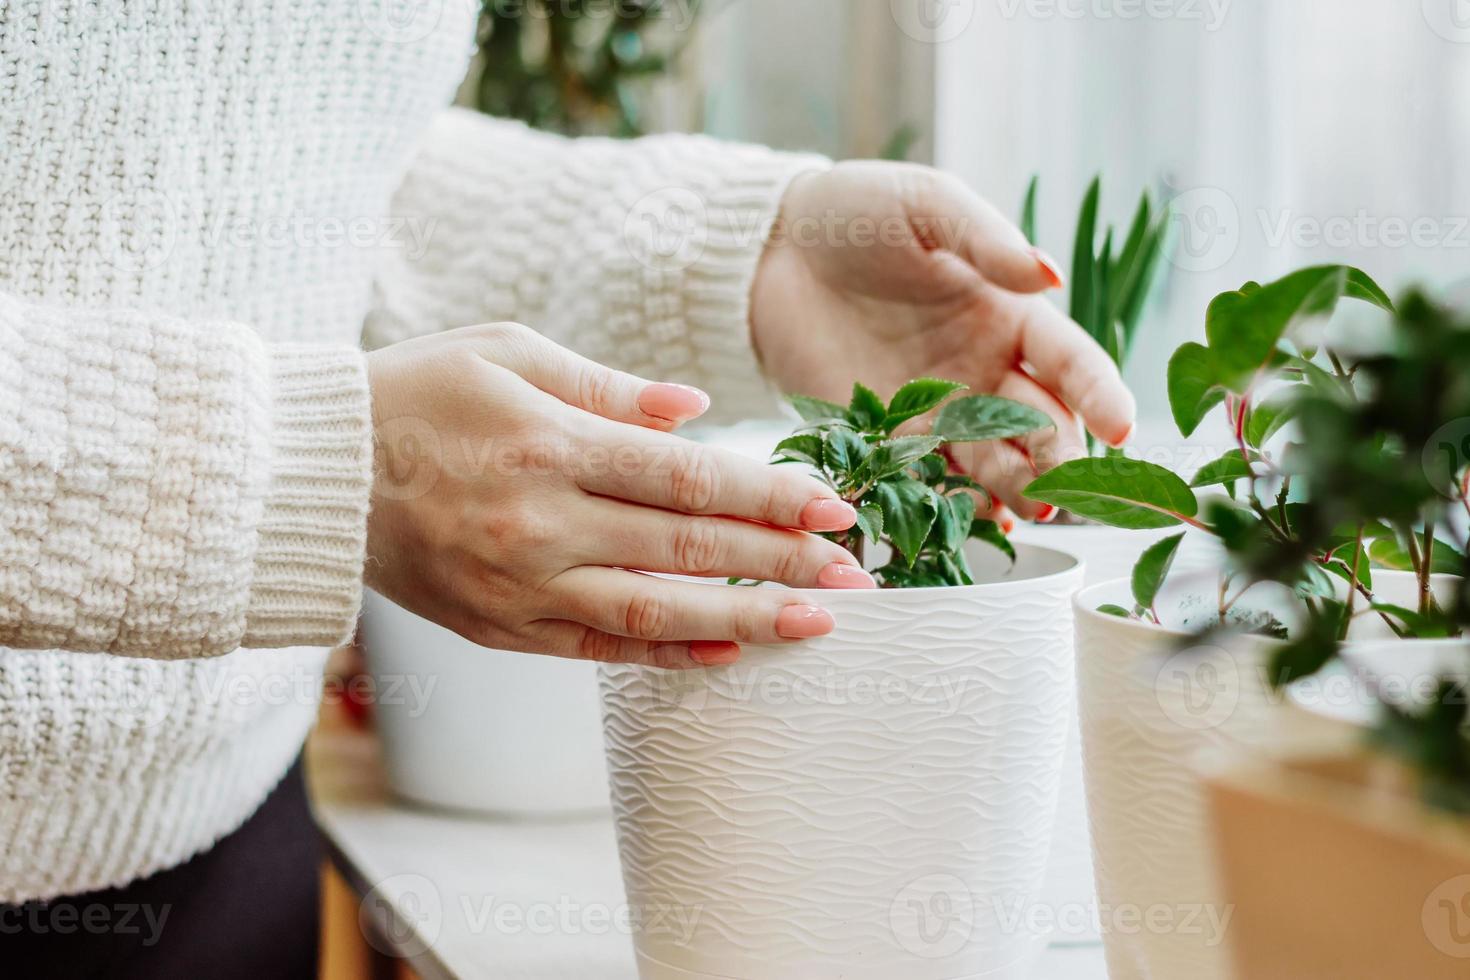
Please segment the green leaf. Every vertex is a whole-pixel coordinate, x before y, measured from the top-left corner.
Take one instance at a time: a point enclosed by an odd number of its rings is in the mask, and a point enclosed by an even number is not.
[[[960,493],[947,497],[941,496],[935,530],[945,551],[954,552],[962,548],[970,533],[975,516],[976,506],[974,498],[967,493]]]
[[[949,584],[955,586],[966,586],[974,584],[970,571],[966,563],[962,552],[944,553],[939,556],[939,563],[949,580]]]
[[[1070,310],[1071,318],[1092,332],[1095,279],[1094,271],[1097,221],[1101,190],[1101,184],[1099,176],[1093,180],[1084,198],[1078,220],[1073,256],[1071,303]]]
[[[1173,416],[1180,433],[1186,437],[1191,436],[1206,415],[1224,400],[1225,394],[1220,381],[1220,369],[1214,354],[1209,348],[1190,342],[1179,347],[1169,362],[1167,377],[1168,394]]]
[[[858,429],[868,431],[876,430],[882,425],[886,416],[886,408],[877,394],[860,383],[855,383],[848,413],[848,417]]]
[[[1036,245],[1037,200],[1039,185],[1039,175],[1033,175],[1029,183],[1023,202],[1020,220],[1020,229],[1029,243]]]
[[[892,474],[934,453],[945,442],[939,436],[906,436],[896,438],[879,443],[875,452],[883,452],[885,459],[885,472],[877,474],[878,478]]]
[[[835,419],[848,420],[848,415],[846,409],[834,403],[820,399],[799,395],[788,396],[788,402],[793,406],[804,421],[809,422],[823,422]]]
[[[1133,529],[1170,528],[1198,514],[1198,502],[1188,485],[1174,473],[1158,465],[1142,461],[1117,458],[1086,458],[1067,462],[1044,474],[1026,488],[1024,496],[1112,526]]]
[[[977,442],[1018,437],[1039,430],[1053,427],[1055,423],[1049,415],[1026,405],[995,396],[983,395],[953,400],[943,407],[933,427],[933,433],[949,442]]]
[[[1316,675],[1333,657],[1337,649],[1332,643],[1320,638],[1306,638],[1290,644],[1273,655],[1270,670],[1270,681],[1279,689],[1299,679]]]
[[[972,522],[969,538],[991,544],[1007,556],[1014,565],[1017,557],[1014,545],[998,524],[990,520],[977,518]]]
[[[1147,609],[1153,606],[1159,591],[1168,575],[1185,535],[1181,533],[1164,539],[1151,546],[1143,553],[1133,569],[1131,583],[1133,597],[1140,607]]]
[[[891,432],[904,422],[933,410],[951,395],[966,388],[964,384],[936,379],[926,378],[911,381],[900,388],[888,405],[884,422],[885,430]]]
[[[1239,480],[1251,478],[1254,474],[1252,469],[1239,449],[1228,452],[1220,458],[1204,465],[1195,475],[1189,485],[1196,489],[1210,486],[1234,483]]]
[[[1373,563],[1383,568],[1400,571],[1414,571],[1413,563],[1409,555],[1396,539],[1382,538],[1372,542],[1367,551]],[[1430,563],[1432,573],[1439,574],[1459,575],[1464,571],[1463,564],[1455,545],[1442,539],[1437,539]]]
[[[1251,408],[1247,421],[1246,438],[1249,445],[1258,449],[1264,447],[1279,430],[1293,419],[1300,394],[1299,385],[1275,393]]]
[[[825,438],[825,451],[824,458],[829,469],[839,475],[851,474],[865,461],[872,448],[859,436],[848,428],[834,428],[827,431]]]
[[[1452,635],[1452,625],[1441,615],[1425,615],[1398,605],[1379,602],[1370,604],[1373,610],[1385,613],[1400,622],[1414,638],[1421,639],[1443,638]]]
[[[1107,615],[1125,619],[1132,619],[1132,613],[1128,610],[1115,604],[1104,604],[1096,608],[1098,612]]]
[[[773,457],[780,461],[798,462],[818,467],[823,467],[823,443],[821,437],[815,434],[807,433],[789,437],[778,444],[773,451]]]
[[[1349,267],[1347,271],[1348,277],[1344,295],[1369,303],[1391,313],[1396,311],[1395,305],[1385,290],[1369,276],[1357,268]]]
[[[926,485],[914,480],[905,478],[880,482],[872,492],[882,510],[885,531],[908,565],[912,567],[937,518],[936,495]]]
[[[1272,359],[1282,338],[1292,327],[1306,318],[1330,316],[1344,296],[1364,300],[1391,311],[1393,306],[1379,286],[1362,272],[1340,264],[1303,269],[1258,289],[1220,294],[1211,304],[1207,313],[1206,334],[1219,366],[1218,381],[1231,390],[1243,394]]]
[[[884,527],[884,521],[882,509],[878,505],[870,503],[865,503],[858,507],[857,525],[868,540],[875,543],[881,539]]]
[[[1091,331],[1115,363],[1121,363],[1122,351],[1121,338],[1115,322],[1110,315],[1111,270],[1113,243],[1113,229],[1108,227],[1097,259],[1094,265],[1093,309],[1091,315]]]

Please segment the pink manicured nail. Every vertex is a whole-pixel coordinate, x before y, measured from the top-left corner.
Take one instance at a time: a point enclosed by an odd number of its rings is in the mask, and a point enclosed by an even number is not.
[[[1037,514],[1036,519],[1038,523],[1046,524],[1054,521],[1058,513],[1057,508],[1049,504],[1042,504]]]
[[[1059,265],[1055,259],[1045,252],[1038,248],[1033,247],[1029,249],[1029,253],[1036,261],[1042,270],[1053,289],[1064,288],[1064,279]]]
[[[1129,442],[1135,434],[1137,426],[1136,422],[1131,424],[1121,438],[1114,442],[1110,443],[1114,448],[1121,448]]]
[[[853,507],[844,501],[832,499],[817,499],[805,506],[800,515],[801,526],[807,530],[819,532],[835,532],[849,529],[856,523],[857,513]]]
[[[835,627],[834,618],[825,610],[814,606],[804,605],[793,605],[785,607],[778,615],[776,625],[777,635],[787,639],[804,639],[818,637],[831,633]]]
[[[733,642],[713,641],[697,641],[690,644],[690,656],[693,661],[707,667],[725,666],[735,663],[740,659],[742,651],[739,645]]]
[[[820,587],[824,589],[874,589],[878,586],[873,576],[860,567],[841,563],[834,563],[826,566],[818,573],[817,580]]]
[[[644,388],[638,399],[638,409],[648,416],[670,422],[684,422],[702,416],[711,405],[710,397],[703,391],[689,386],[665,383],[654,383]]]

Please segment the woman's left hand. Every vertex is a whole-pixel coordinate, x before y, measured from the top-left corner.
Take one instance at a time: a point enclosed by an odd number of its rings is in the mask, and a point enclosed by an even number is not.
[[[1011,442],[956,447],[957,462],[1024,518],[1047,517],[1051,508],[1025,500],[1020,493],[1038,472],[1085,453],[1081,423],[1105,441],[1120,445],[1132,434],[1136,403],[1107,353],[1040,293],[1063,285],[1056,262],[1030,246],[1018,228],[954,177],[917,165],[857,161],[797,178],[783,200],[780,218],[753,285],[751,322],[755,346],[768,372],[784,390],[846,402],[853,380],[861,380],[886,398],[913,377],[937,377],[967,383],[974,392],[1000,395],[1041,409],[1053,417],[1057,427]]]

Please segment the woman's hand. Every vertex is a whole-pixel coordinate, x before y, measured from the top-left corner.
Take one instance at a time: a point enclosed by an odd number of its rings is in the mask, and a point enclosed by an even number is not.
[[[670,668],[721,665],[739,658],[739,643],[770,643],[824,635],[834,627],[830,614],[784,591],[674,582],[629,570],[769,580],[800,588],[873,588],[874,582],[843,548],[806,532],[851,528],[856,513],[826,486],[795,469],[770,467],[672,436],[669,431],[704,412],[709,399],[694,389],[650,383],[582,359],[519,324],[471,327],[396,345],[368,355],[378,449],[374,504],[369,524],[367,584],[391,599],[483,646],[610,662],[631,662]]]
[[[1021,492],[1037,472],[1086,452],[1079,420],[1102,439],[1116,445],[1125,442],[1134,427],[1135,403],[1110,358],[1083,330],[1037,293],[1063,285],[1055,262],[1031,247],[1015,226],[950,175],[915,165],[857,162],[798,178],[788,190],[773,240],[761,262],[753,290],[752,339],[768,371],[784,389],[845,402],[853,380],[861,380],[886,397],[909,379],[931,376],[968,383],[975,392],[998,394],[1051,414],[1057,427],[1013,442],[956,447],[958,463],[1024,517],[1047,518],[1051,509],[1022,499]]]

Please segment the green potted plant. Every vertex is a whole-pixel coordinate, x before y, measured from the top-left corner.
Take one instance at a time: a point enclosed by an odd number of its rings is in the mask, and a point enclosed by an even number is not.
[[[1441,481],[1448,496],[1431,501],[1421,456],[1431,434],[1385,419],[1385,377],[1397,399],[1419,398],[1417,427],[1459,408],[1422,395],[1437,375],[1404,366],[1402,354],[1364,355],[1352,340],[1323,328],[1343,299],[1361,300],[1396,318],[1389,346],[1412,342],[1414,298],[1400,311],[1370,278],[1356,269],[1330,266],[1302,270],[1265,286],[1253,283],[1215,298],[1206,317],[1207,344],[1185,343],[1169,362],[1169,400],[1181,434],[1188,436],[1219,407],[1236,448],[1204,466],[1188,481],[1162,467],[1134,459],[1098,458],[1071,461],[1035,480],[1027,495],[1122,529],[1187,529],[1216,539],[1225,557],[1218,569],[1181,575],[1172,566],[1185,534],[1177,532],[1145,549],[1128,580],[1092,587],[1077,596],[1079,688],[1100,897],[1105,904],[1193,901],[1226,907],[1206,856],[1205,801],[1189,765],[1201,749],[1225,746],[1267,747],[1279,714],[1274,689],[1320,669],[1345,643],[1423,644],[1453,628],[1434,592],[1457,592],[1459,579],[1434,579],[1436,568],[1460,568],[1462,548],[1435,541],[1447,506],[1464,506],[1463,485]],[[1221,946],[1202,932],[1105,936],[1114,976],[1175,975],[1225,977],[1228,970]],[[1375,558],[1408,571],[1374,568]]]
[[[806,423],[775,449],[777,462],[810,467],[859,510],[859,525],[837,539],[862,558],[884,588],[820,594],[838,624],[832,635],[793,646],[748,647],[740,663],[706,672],[666,673],[627,665],[603,668],[604,718],[613,799],[626,891],[634,908],[698,909],[697,921],[684,933],[639,931],[636,942],[643,980],[713,976],[771,980],[800,976],[1023,976],[1045,938],[998,920],[995,903],[1035,901],[1043,878],[1065,736],[1071,677],[1070,596],[1081,583],[1076,559],[1053,551],[1010,544],[981,513],[984,489],[947,471],[941,451],[948,442],[1012,438],[1052,423],[1033,409],[995,397],[960,397],[961,385],[919,379],[886,400],[859,384],[847,406],[808,398],[791,400]],[[902,423],[932,413],[931,434],[898,435]]]

